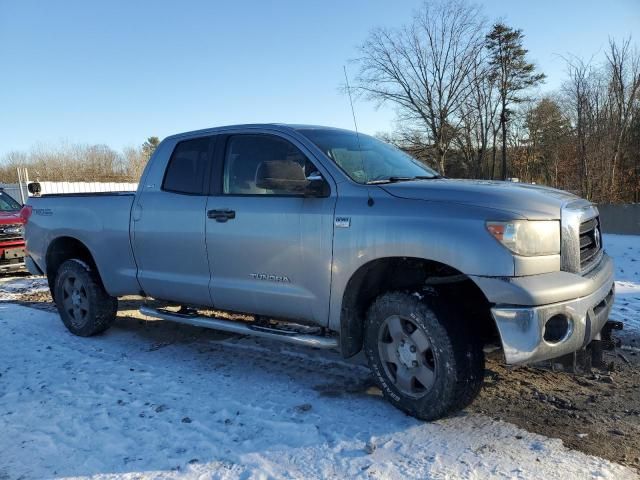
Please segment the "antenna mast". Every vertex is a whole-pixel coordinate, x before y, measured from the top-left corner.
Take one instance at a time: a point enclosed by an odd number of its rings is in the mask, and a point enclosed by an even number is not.
[[[357,124],[355,111],[352,98],[351,89],[348,78],[346,67],[347,66],[343,65],[343,69],[346,83],[347,91],[350,103],[353,119],[358,145],[358,151],[361,163],[362,168],[362,172],[366,175],[366,171],[364,165],[364,160],[362,154],[362,149],[360,140],[359,136],[359,132]],[[368,199],[367,203],[370,207],[374,205],[374,199],[370,196],[368,188],[367,190]]]
[[[358,139],[359,146],[360,146],[359,133],[357,123],[354,106],[353,104],[350,84],[349,83],[346,67],[347,66],[343,65],[343,69],[346,83],[347,91],[350,103],[352,114],[355,129]]]

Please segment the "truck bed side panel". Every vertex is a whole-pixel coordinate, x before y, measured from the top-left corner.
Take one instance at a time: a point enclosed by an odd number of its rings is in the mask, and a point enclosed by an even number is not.
[[[61,237],[71,237],[83,243],[90,251],[95,261],[107,292],[115,296],[138,293],[140,289],[136,276],[137,269],[132,252],[129,234],[129,224],[131,208],[134,200],[134,194],[119,194],[45,196],[40,198],[34,197],[30,198],[28,203],[34,208],[26,227],[27,251],[42,271],[46,272],[46,251],[53,241]]]

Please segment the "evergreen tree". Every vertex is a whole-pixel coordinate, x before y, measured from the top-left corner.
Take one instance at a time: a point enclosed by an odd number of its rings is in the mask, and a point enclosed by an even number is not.
[[[536,85],[545,79],[544,73],[536,73],[535,66],[526,59],[527,50],[523,48],[523,40],[524,36],[521,30],[512,28],[502,23],[496,23],[486,38],[486,46],[490,53],[490,60],[491,76],[496,82],[499,91],[501,112],[500,113],[500,127],[502,131],[502,180],[508,179],[507,165],[507,125],[509,120],[510,106],[526,99],[522,95],[525,90]]]
[[[155,136],[147,137],[147,140],[143,143],[142,147],[142,151],[145,158],[147,160],[149,159],[159,144],[160,142],[159,138]]]

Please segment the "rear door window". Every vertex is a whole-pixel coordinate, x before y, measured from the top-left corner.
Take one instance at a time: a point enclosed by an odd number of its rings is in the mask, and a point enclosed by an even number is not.
[[[207,174],[212,156],[214,137],[203,137],[184,141],[177,144],[169,161],[162,187],[163,190],[177,193],[194,195],[204,194]]]

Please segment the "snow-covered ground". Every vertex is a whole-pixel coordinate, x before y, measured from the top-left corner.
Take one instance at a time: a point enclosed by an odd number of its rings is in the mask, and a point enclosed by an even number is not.
[[[604,235],[604,244],[607,251],[614,259],[616,269],[615,273],[616,283],[616,300],[610,318],[622,321],[624,325],[624,336],[631,336],[640,337],[640,236],[614,235]]]
[[[30,293],[45,292],[49,289],[46,278],[40,277],[6,277],[4,278],[0,277],[0,300],[12,300],[18,298],[21,294]]]
[[[417,421],[392,408],[372,389],[367,389],[368,372],[359,365],[342,361],[337,354],[287,346],[262,340],[234,337],[224,340],[196,336],[173,343],[157,341],[158,322],[147,324],[134,319],[122,319],[103,336],[85,339],[69,335],[56,314],[12,304],[16,291],[44,286],[43,281],[22,279],[0,284],[0,352],[0,478],[230,478],[609,478],[613,479],[636,478],[635,471],[565,448],[559,440],[546,438],[484,416],[467,414],[431,423]],[[627,328],[640,329],[640,237],[606,236],[607,249],[617,260],[618,294],[614,316],[627,321]]]

